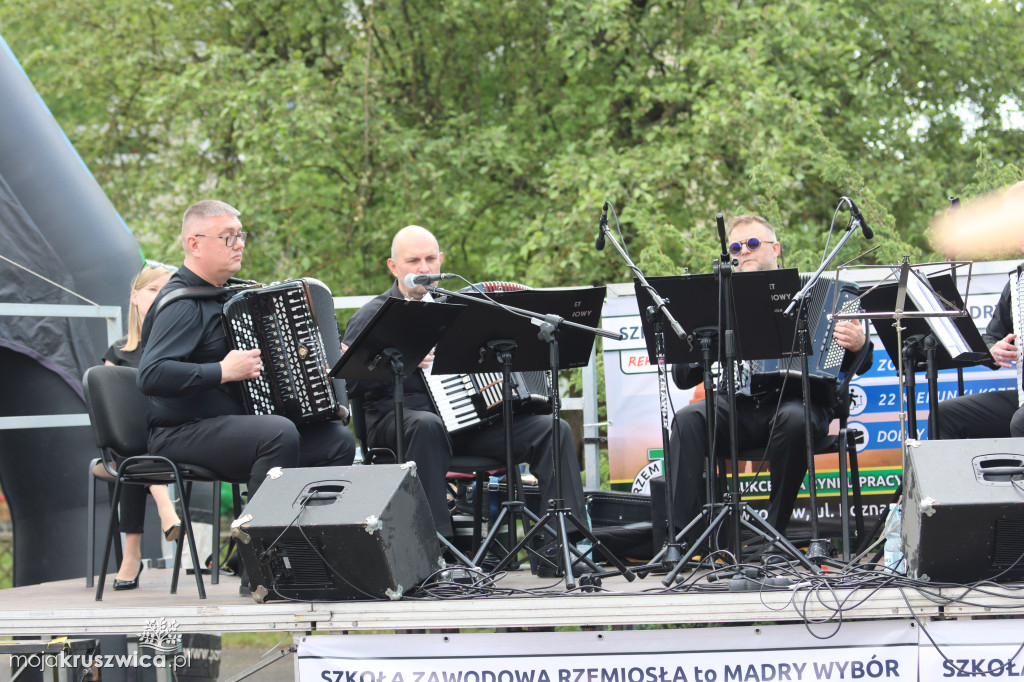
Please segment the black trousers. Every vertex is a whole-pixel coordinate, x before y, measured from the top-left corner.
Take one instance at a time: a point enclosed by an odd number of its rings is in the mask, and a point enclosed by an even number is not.
[[[767,455],[770,466],[771,493],[767,522],[782,534],[788,524],[807,469],[803,406],[801,399],[783,399],[776,417],[777,400],[773,398],[759,404],[747,396],[736,396],[738,451],[767,447]],[[676,412],[670,439],[670,453],[673,479],[674,518],[678,531],[697,517],[706,501],[706,492],[704,475],[707,459],[707,444],[705,402],[699,401],[688,405]],[[716,397],[716,457],[729,458],[729,413],[727,396],[719,393]],[[811,403],[812,440],[819,441],[826,433],[833,417],[830,409]],[[694,541],[703,529],[697,525],[687,541]]]
[[[939,439],[1005,438],[1022,434],[1011,434],[1011,420],[1016,421],[1015,417],[1018,407],[1018,398],[1016,390],[1000,390],[962,396],[939,402],[940,423]]]
[[[447,501],[446,475],[453,451],[485,457],[494,457],[496,469],[505,465],[504,427],[500,421],[480,430],[459,432],[454,438],[450,437],[440,417],[433,411],[404,409],[406,460],[415,462],[437,530],[449,538],[453,532]],[[539,415],[514,416],[513,425],[513,450],[517,463],[526,463],[537,478],[544,507],[555,497],[552,417]],[[585,511],[581,478],[570,426],[560,419],[560,468],[564,502],[576,518],[585,523]],[[393,415],[388,415],[368,426],[368,437],[371,447],[395,448],[395,423]]]
[[[122,485],[119,501],[119,530],[123,533],[143,533],[147,496],[149,487],[140,485]]]
[[[192,463],[215,471],[223,480],[235,482],[247,481],[250,499],[262,483],[270,469],[277,467],[350,466],[355,458],[354,438],[348,428],[332,422],[322,422],[297,426],[286,418],[274,415],[226,415],[175,426],[150,429],[149,454],[163,456],[177,463]]]

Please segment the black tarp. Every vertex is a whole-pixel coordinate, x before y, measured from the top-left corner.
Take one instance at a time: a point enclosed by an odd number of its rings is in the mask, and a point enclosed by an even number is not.
[[[129,283],[142,264],[136,241],[35,90],[6,43],[0,38],[0,254],[0,293],[0,303],[86,304],[79,296],[101,305],[126,307]],[[86,572],[85,548],[87,465],[97,453],[88,426],[37,429],[0,430],[0,482],[11,510],[14,533],[15,586],[81,576]],[[80,380],[86,368],[98,362],[107,345],[107,326],[103,320],[0,316],[0,417],[85,413]]]

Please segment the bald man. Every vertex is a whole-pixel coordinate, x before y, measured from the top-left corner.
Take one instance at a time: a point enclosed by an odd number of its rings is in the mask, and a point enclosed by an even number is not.
[[[421,372],[412,372],[404,382],[404,431],[407,461],[416,461],[419,479],[423,485],[437,530],[449,538],[453,532],[447,497],[446,475],[453,452],[495,457],[495,469],[504,466],[504,426],[499,422],[478,430],[462,431],[453,436],[448,433],[434,407]],[[343,347],[350,345],[388,298],[431,301],[430,295],[423,286],[407,287],[403,281],[408,274],[439,274],[444,257],[434,236],[422,226],[406,226],[395,235],[387,267],[396,280],[392,287],[361,308],[350,320],[343,339]],[[544,415],[517,415],[513,422],[514,453],[519,463],[527,463],[539,482],[544,509],[555,494],[553,477],[552,418]],[[357,381],[349,383],[349,393],[362,401],[365,409],[369,447],[396,448],[393,390],[390,382]],[[560,421],[560,455],[564,502],[578,520],[585,519],[582,485],[571,432],[566,422]],[[434,359],[429,353],[419,364],[419,368],[428,368]]]

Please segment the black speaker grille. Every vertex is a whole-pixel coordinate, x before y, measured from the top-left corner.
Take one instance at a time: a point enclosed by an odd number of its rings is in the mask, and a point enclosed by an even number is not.
[[[312,539],[312,545],[304,540],[298,541],[281,541],[269,555],[272,571],[278,577],[276,585],[280,587],[316,587],[333,586],[335,577],[321,557],[325,553],[319,539]]]
[[[997,519],[995,523],[995,531],[993,551],[993,568],[1006,568],[1015,565],[1015,572],[1024,573],[1024,519]]]

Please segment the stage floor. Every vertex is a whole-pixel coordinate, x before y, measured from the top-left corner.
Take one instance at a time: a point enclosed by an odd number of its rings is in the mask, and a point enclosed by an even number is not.
[[[811,621],[836,624],[841,620],[862,619],[961,617],[1008,615],[1024,618],[1024,584],[986,585],[982,588],[887,586],[830,570],[823,576],[793,574],[800,581],[794,588],[729,591],[728,581],[707,582],[708,573],[683,573],[685,583],[666,588],[659,573],[629,582],[619,575],[604,578],[598,592],[567,591],[564,580],[538,578],[525,569],[510,572],[486,589],[438,586],[448,596],[369,601],[305,603],[274,601],[261,604],[239,594],[239,578],[227,576],[214,586],[206,578],[207,600],[199,599],[193,576],[181,575],[177,595],[169,594],[170,569],[145,569],[138,590],[118,593],[107,587],[102,602],[94,601],[94,589],[85,587],[85,578],[0,590],[0,636],[53,636],[71,634],[139,634],[156,618],[174,622],[178,632],[226,632],[277,631],[282,633],[451,630],[505,628],[549,628],[559,626],[613,626]]]

